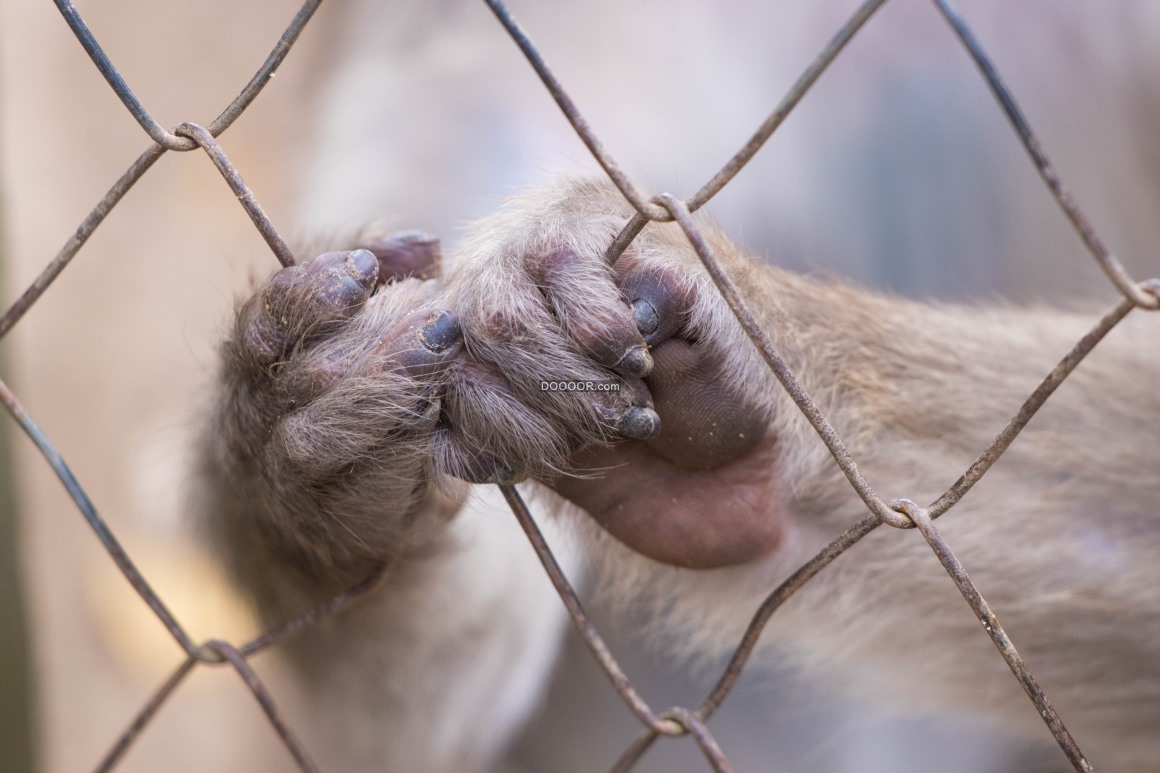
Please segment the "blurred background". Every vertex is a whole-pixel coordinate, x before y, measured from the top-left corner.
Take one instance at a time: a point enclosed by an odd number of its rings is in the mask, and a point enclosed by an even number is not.
[[[707,208],[735,239],[769,260],[922,298],[1068,305],[1116,297],[1048,194],[964,51],[929,1],[891,0],[861,32],[755,160]],[[213,351],[235,303],[277,264],[208,159],[198,152],[166,155],[124,199],[64,274],[0,346],[5,378],[55,443],[140,568],[195,637],[242,640],[256,625],[191,535],[182,503],[189,439],[212,377]],[[442,234],[449,251],[468,223],[523,186],[598,169],[518,52],[481,2],[348,0],[323,6],[272,83],[220,142],[284,236],[318,245],[371,221]],[[512,8],[613,156],[649,191],[689,195],[733,154],[857,5],[853,0],[512,2]],[[0,771],[91,769],[152,691],[180,661],[180,651],[117,572],[43,460],[10,421],[1,421],[0,492]],[[1160,79],[1160,5],[1146,0],[961,0],[962,11],[996,61],[1067,183],[1108,243],[1137,278],[1160,274]],[[0,7],[0,261],[5,307],[27,286],[149,140],[99,75],[50,2],[7,0]],[[1064,769],[1048,737],[1014,740],[980,718],[883,715],[790,670],[748,675],[712,725],[738,771],[1008,771]],[[290,0],[172,2],[164,0],[79,0],[77,6],[126,80],[163,125],[210,121],[258,67],[298,6]],[[228,671],[201,669],[172,698],[127,757],[124,771],[283,770],[292,764],[252,698]],[[636,725],[573,637],[544,706],[513,752],[513,771],[587,771],[607,768],[636,733]],[[632,635],[632,621],[603,615],[612,645],[653,705],[698,701],[717,673],[667,661]],[[684,740],[659,745],[641,771],[703,771],[703,758]],[[275,656],[255,661],[276,697],[285,681]],[[289,707],[290,726],[309,721],[301,707]]]

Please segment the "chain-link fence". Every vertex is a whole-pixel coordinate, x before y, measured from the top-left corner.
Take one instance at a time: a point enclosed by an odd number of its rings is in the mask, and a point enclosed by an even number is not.
[[[668,194],[652,196],[637,186],[610,155],[530,40],[499,0],[485,0],[606,174],[636,211],[607,252],[613,263],[649,221],[675,221],[683,231],[731,309],[775,376],[809,421],[869,512],[774,589],[760,606],[718,682],[698,707],[656,710],[637,692],[590,620],[517,491],[511,486],[500,487],[586,644],[614,688],[644,727],[639,737],[615,764],[615,771],[630,771],[660,736],[691,735],[715,771],[731,769],[706,723],[728,697],[770,618],[785,601],[827,565],[881,525],[920,531],[959,589],[1071,764],[1080,771],[1092,768],[1019,655],[995,615],[932,522],[953,507],[988,471],[1059,385],[1110,330],[1135,309],[1160,309],[1160,281],[1136,282],[1109,251],[1060,180],[1012,96],[965,21],[946,0],[932,0],[971,56],[1048,188],[1107,277],[1123,296],[1048,374],[994,440],[947,491],[925,507],[908,500],[883,501],[860,472],[842,440],[785,363],[722,268],[691,214],[712,199],[757,153],[842,50],[886,0],[869,0],[841,27],[743,147],[702,188],[683,200]],[[295,258],[217,141],[269,82],[322,1],[305,1],[259,70],[220,115],[206,126],[185,122],[170,131],[160,125],[127,85],[69,0],[53,0],[97,68],[152,141],[87,216],[57,254],[0,320],[0,338],[7,334],[53,283],[120,200],[168,152],[205,151],[281,264],[293,265]],[[46,459],[117,567],[182,648],[186,657],[119,736],[97,767],[111,770],[194,668],[204,665],[228,666],[237,672],[302,770],[318,769],[247,660],[350,605],[374,588],[388,570],[384,565],[349,590],[239,645],[215,638],[197,643],[138,569],[56,449],[5,383],[0,382],[0,400]]]

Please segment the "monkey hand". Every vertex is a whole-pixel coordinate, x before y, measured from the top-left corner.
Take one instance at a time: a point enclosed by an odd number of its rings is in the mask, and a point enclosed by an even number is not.
[[[370,249],[326,253],[305,264],[282,269],[240,309],[233,334],[224,346],[223,386],[208,440],[207,469],[222,505],[236,510],[215,519],[232,529],[246,528],[255,535],[253,544],[281,551],[299,565],[331,574],[344,568],[354,571],[399,552],[422,531],[420,515],[441,497],[429,484],[440,409],[439,378],[447,363],[462,347],[457,317],[436,305],[439,245],[429,237],[410,234],[371,242]]]
[[[754,365],[750,345],[676,226],[649,226],[611,268],[603,254],[633,212],[612,187],[593,183],[571,183],[518,199],[485,225],[465,248],[449,283],[447,304],[462,320],[465,350],[448,369],[443,409],[447,421],[477,454],[478,469],[452,471],[470,480],[505,480],[529,475],[545,482],[585,510],[616,538],[643,555],[675,565],[705,568],[751,561],[777,547],[781,533],[775,490],[768,374]],[[749,271],[746,261],[732,268]]]

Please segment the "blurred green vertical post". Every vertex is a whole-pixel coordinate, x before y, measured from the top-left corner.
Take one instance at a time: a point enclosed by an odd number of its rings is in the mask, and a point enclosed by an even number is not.
[[[36,769],[34,746],[32,674],[20,552],[19,516],[13,469],[12,437],[14,424],[7,415],[0,418],[0,771],[15,773],[31,772]],[[5,287],[6,252],[3,225],[3,203],[5,191],[0,190],[0,289]],[[0,350],[0,371],[7,380],[9,357],[6,350]]]

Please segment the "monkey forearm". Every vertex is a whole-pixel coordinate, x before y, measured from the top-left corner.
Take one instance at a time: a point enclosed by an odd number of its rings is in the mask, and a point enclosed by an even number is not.
[[[933,498],[944,491],[995,438],[1043,379],[1099,320],[1099,309],[1086,313],[1004,307],[981,308],[917,303],[764,268],[754,272],[749,289],[770,334],[796,374],[844,438],[854,457],[883,497]],[[1160,405],[1152,385],[1160,374],[1160,365],[1150,354],[1149,320],[1138,314],[1111,332],[1057,390],[996,467],[1038,484],[1062,475],[1120,481],[1126,475],[1149,486],[1160,465],[1160,445],[1150,442],[1140,422]],[[779,404],[774,422],[791,461],[805,447],[821,448],[779,386],[774,388]],[[1111,489],[1085,488],[1078,500],[1093,507],[1114,493]],[[804,474],[789,460],[780,473],[792,476]]]
[[[711,572],[677,572],[602,540],[612,578],[629,577],[634,591],[665,611],[657,620],[683,646],[723,655],[735,647],[758,604],[788,575],[867,511],[818,437],[774,378],[699,267],[686,239],[672,226],[651,225],[617,267],[615,281],[630,304],[644,298],[660,320],[644,319],[670,337],[650,341],[655,367],[644,379],[661,422],[660,435],[582,451],[572,461],[585,478],[553,477],[551,483],[633,551],[667,563],[717,569]],[[1159,583],[1160,534],[1153,506],[1160,494],[1160,445],[1153,442],[1150,420],[1160,414],[1151,319],[1140,313],[1113,331],[1062,385],[997,463],[939,526],[994,607],[1056,705],[1099,754],[1136,763],[1155,750],[1139,745],[1119,749],[1126,704],[1143,717],[1160,715],[1160,699],[1135,694],[1136,685],[1160,681],[1160,662],[1145,653],[1160,633],[1160,602],[1150,590]],[[1038,384],[1094,324],[1100,314],[920,304],[756,265],[720,236],[711,236],[723,261],[789,366],[842,437],[862,471],[884,500],[903,496],[925,504],[945,491],[998,434]],[[1037,717],[919,534],[881,529],[802,588],[771,625],[771,638],[790,642],[798,657],[827,669],[846,663],[864,688],[905,700],[984,708],[1033,730]],[[550,244],[602,243],[581,227],[542,236]],[[1094,695],[1076,665],[1098,671],[1103,690]],[[568,370],[555,359],[543,364],[549,378],[567,378]],[[1110,632],[1109,625],[1129,618],[1140,621],[1139,629]],[[589,203],[599,215],[613,203]]]
[[[1160,604],[1151,590],[1159,580],[1160,530],[1154,504],[1160,496],[1160,446],[1153,439],[1160,365],[1154,357],[1154,320],[1140,313],[1114,330],[1068,378],[979,484],[938,524],[1010,632],[1032,669],[1076,733],[1106,759],[1141,765],[1154,751],[1125,729],[1124,706],[1155,718],[1160,702],[1136,691],[1160,676],[1155,656],[1141,657],[1160,630]],[[781,353],[843,438],[863,473],[885,500],[906,496],[925,505],[943,492],[992,441],[1038,384],[1094,324],[1100,314],[919,304],[754,266],[738,266],[739,283]],[[797,657],[829,670],[844,663],[857,684],[877,695],[999,712],[1007,722],[1037,730],[1036,717],[919,534],[883,528],[804,586],[770,624],[770,637],[789,642]],[[671,614],[664,627],[708,652],[731,652],[761,599],[816,551],[867,512],[821,442],[779,386],[770,384],[750,345],[733,331],[731,341],[748,359],[736,373],[775,396],[771,429],[778,449],[766,472],[773,478],[784,531],[776,549],[762,561],[719,570],[714,577],[667,573],[654,584],[641,583]],[[1097,673],[1101,689],[1094,694],[1078,669]],[[726,587],[732,603],[719,604]]]
[[[717,654],[732,650],[765,594],[866,511],[825,447],[748,340],[676,225],[650,224],[611,271],[602,254],[631,213],[615,189],[582,181],[528,194],[479,227],[445,286],[402,279],[371,295],[377,281],[356,252],[284,272],[248,307],[230,344],[221,400],[205,454],[211,521],[240,576],[273,618],[350,584],[383,559],[397,562],[388,583],[335,627],[330,647],[361,647],[340,632],[371,631],[386,671],[433,672],[444,661],[459,680],[481,678],[502,698],[496,674],[517,684],[529,674],[509,661],[484,667],[507,630],[527,632],[520,645],[547,658],[539,604],[522,602],[529,581],[505,555],[479,519],[450,518],[463,500],[432,485],[453,476],[477,482],[536,477],[582,508],[622,545],[590,528],[589,552],[630,588],[613,595],[656,600],[659,623],[686,647]],[[1124,710],[1160,716],[1160,698],[1131,692],[1141,670],[1159,685],[1160,601],[1148,590],[1160,584],[1160,534],[1153,507],[1160,495],[1160,450],[1142,417],[1160,416],[1148,331],[1127,321],[1062,386],[983,480],[939,523],[1059,707],[1106,748],[1113,748]],[[992,440],[1039,382],[1090,327],[1096,315],[925,305],[759,266],[707,225],[709,239],[787,364],[833,425],[879,496],[928,502],[942,493]],[[899,697],[1005,709],[1014,720],[1035,718],[918,533],[883,528],[801,588],[772,625],[806,662],[875,664],[862,683],[878,691],[881,676]],[[394,688],[416,696],[421,714],[389,712],[391,732],[430,718],[457,715],[437,677],[410,682],[368,681],[367,705]],[[1100,669],[1104,693],[1085,695],[1075,664]],[[440,617],[445,592],[463,612]],[[1126,616],[1140,620],[1131,630],[1108,631]]]

